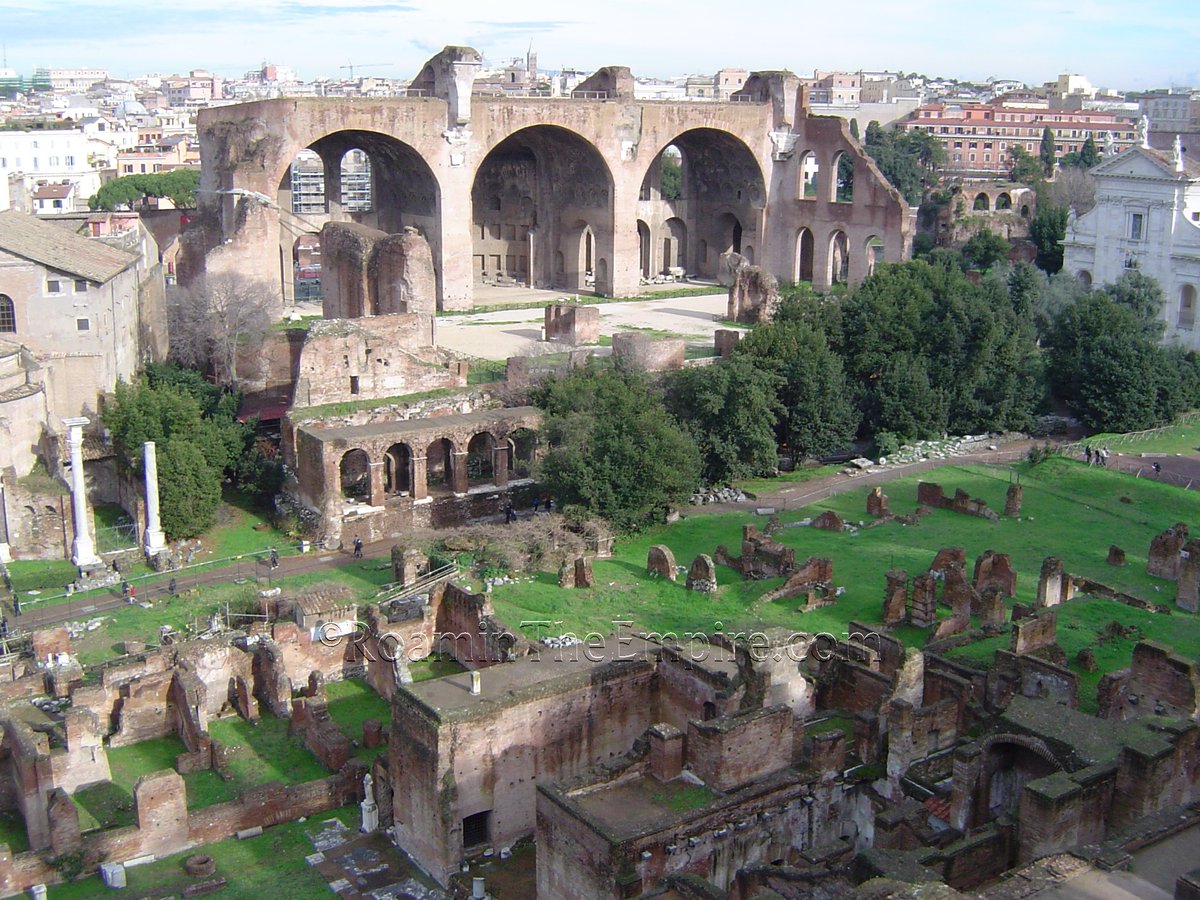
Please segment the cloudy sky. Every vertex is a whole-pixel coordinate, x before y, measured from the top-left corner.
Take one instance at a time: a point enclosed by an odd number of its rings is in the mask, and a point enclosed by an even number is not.
[[[1083,73],[1096,85],[1130,89],[1200,83],[1200,0],[1011,0],[988,3],[952,0],[743,0],[739,2],[630,0],[509,6],[489,0],[173,0],[163,3],[137,0],[0,0],[0,33],[9,65],[28,75],[35,66],[101,66],[120,76],[205,68],[234,77],[266,60],[294,68],[302,78],[345,75],[339,65],[363,64],[362,73],[390,77],[413,77],[424,60],[446,44],[471,44],[493,63],[524,53],[532,41],[542,68],[570,66],[588,71],[607,64],[629,65],[637,75],[708,74],[725,65],[809,73],[814,69],[896,69],[979,80],[994,76],[1041,84],[1064,71]],[[512,12],[507,20],[498,16],[502,5]]]

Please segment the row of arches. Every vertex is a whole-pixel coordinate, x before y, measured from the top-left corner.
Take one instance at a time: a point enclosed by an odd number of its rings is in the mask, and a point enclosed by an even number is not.
[[[980,192],[976,194],[972,202],[972,211],[1012,211],[1014,207],[1013,196],[1006,190],[995,195],[994,199],[986,192]],[[1026,219],[1032,214],[1028,203],[1023,203],[1020,208],[1020,215]]]
[[[409,442],[398,441],[383,451],[380,459],[373,459],[364,448],[352,448],[343,453],[338,464],[338,486],[343,499],[380,505],[390,497],[409,497],[416,499],[438,494],[465,493],[472,487],[483,485],[505,486],[511,478],[529,478],[537,450],[537,434],[529,428],[519,428],[506,437],[498,438],[489,432],[478,432],[462,446],[449,437],[438,437],[426,445],[415,447]]]
[[[610,293],[615,236],[622,227],[636,228],[657,245],[652,252],[643,251],[643,275],[677,267],[689,274],[715,276],[719,252],[744,245],[751,248],[766,196],[766,182],[756,157],[740,138],[716,128],[694,128],[679,135],[653,158],[644,177],[638,216],[627,224],[615,220],[612,173],[597,147],[574,131],[554,125],[535,125],[518,130],[493,147],[476,168],[471,192],[472,280],[474,284],[521,284],[539,288]],[[413,148],[389,135],[348,129],[321,137],[298,155],[279,183],[279,207],[294,213],[280,246],[296,283],[314,270],[301,264],[296,232],[315,233],[326,220],[354,221],[391,233],[413,225],[425,235],[436,258],[441,258],[440,188],[430,167]]]
[[[833,228],[824,239],[822,248],[825,252],[823,260],[818,261],[817,255],[818,243],[813,231],[808,227],[802,227],[796,235],[793,277],[793,281],[814,281],[818,265],[822,265],[825,282],[831,285],[849,283],[851,273],[852,251],[849,237],[844,229]],[[872,234],[865,239],[861,247],[862,276],[866,277],[873,273],[878,263],[884,261],[884,242],[878,235]]]
[[[852,203],[854,199],[855,165],[854,156],[845,150],[835,151],[827,162],[826,172],[833,173],[833,177],[822,177],[821,173],[823,168],[815,151],[805,150],[799,157],[797,185],[797,198],[803,200],[821,200],[838,203]]]

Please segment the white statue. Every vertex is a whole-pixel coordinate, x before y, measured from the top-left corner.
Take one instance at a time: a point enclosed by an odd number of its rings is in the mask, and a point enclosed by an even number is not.
[[[1106,158],[1110,158],[1116,154],[1116,145],[1115,136],[1112,131],[1107,131],[1105,139],[1105,147],[1104,154]]]
[[[1183,156],[1184,152],[1181,135],[1177,134],[1173,143],[1171,160],[1176,172],[1182,172],[1184,168]]]
[[[369,771],[364,777],[363,783],[364,793],[364,800],[360,803],[361,817],[361,832],[367,834],[375,832],[379,827],[379,818],[378,809],[373,792],[373,779]]]
[[[1139,120],[1137,128],[1137,138],[1141,147],[1149,149],[1149,118],[1144,114]]]

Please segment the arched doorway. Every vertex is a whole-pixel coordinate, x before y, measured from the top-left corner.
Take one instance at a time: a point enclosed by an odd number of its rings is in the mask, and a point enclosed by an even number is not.
[[[412,452],[408,445],[403,443],[398,443],[391,446],[385,454],[385,493],[389,495],[404,495],[412,492]]]
[[[1012,208],[1012,199],[1010,194],[1006,192],[1003,192],[996,196],[995,209],[999,211],[1010,211]]]
[[[289,248],[299,234],[317,232],[326,221],[354,221],[391,234],[401,232],[407,225],[417,228],[429,243],[435,263],[441,255],[440,188],[431,168],[414,148],[385,133],[348,129],[323,135],[299,152],[281,176],[277,200],[280,210],[281,248]],[[442,294],[441,266],[435,265],[439,308]],[[291,285],[286,286],[285,297],[291,292]]]
[[[468,485],[490,484],[494,482],[494,468],[493,455],[496,445],[493,436],[485,431],[473,436],[468,443],[466,460]]]
[[[664,270],[676,268],[687,271],[687,227],[684,221],[677,217],[670,217],[666,222],[667,233],[663,239],[663,266]]]
[[[595,271],[594,265],[585,269],[570,265],[582,233],[577,223],[585,222],[597,247],[592,249],[593,259],[608,258],[613,240],[612,181],[608,166],[595,146],[577,133],[557,126],[541,125],[524,128],[506,137],[488,152],[476,171],[472,188],[473,248],[476,282],[529,284],[534,287],[585,291],[585,271]],[[595,292],[611,294],[611,284],[596,277]],[[560,272],[558,264],[560,252],[564,263]]]
[[[1178,321],[1178,328],[1186,330],[1191,330],[1195,327],[1197,290],[1194,285],[1186,284],[1180,287],[1180,299]]]
[[[533,430],[526,428],[518,428],[511,433],[508,443],[511,474],[515,478],[531,478],[537,445],[537,435]]]
[[[756,244],[754,226],[766,199],[766,185],[759,163],[747,145],[737,135],[715,128],[696,128],[677,135],[652,160],[643,178],[639,214],[649,225],[655,251],[661,248],[662,258],[651,266],[654,273],[675,267],[706,276],[715,276],[719,253],[729,250],[741,252],[743,243]]]
[[[982,821],[989,821],[1001,815],[1012,815],[1016,813],[1024,786],[1031,781],[1059,771],[1060,767],[1044,755],[1025,745],[1009,740],[999,740],[989,745],[984,763],[982,788],[985,801],[981,806]]]
[[[339,473],[340,487],[344,498],[365,502],[370,498],[370,461],[366,452],[358,448],[347,451],[342,457],[339,464]]]
[[[836,154],[833,160],[832,171],[836,173],[833,193],[829,200],[840,203],[852,203],[854,195],[855,166],[853,156],[845,151]]]
[[[651,278],[653,273],[652,266],[652,250],[650,229],[646,222],[638,219],[637,226],[639,241],[639,265],[641,277],[645,279]]]
[[[830,284],[844,284],[848,282],[849,270],[849,248],[847,236],[844,231],[836,230],[830,234],[829,243],[829,271],[828,275]]]
[[[426,450],[426,481],[430,493],[449,493],[454,491],[455,482],[454,473],[455,460],[453,443],[448,438],[441,438],[433,441]]]
[[[973,211],[988,211],[990,207],[989,199],[986,193],[980,192],[975,197],[973,203]]]
[[[320,238],[318,234],[304,233],[296,238],[292,246],[292,264],[294,283],[294,298],[296,302],[320,302],[322,298],[321,285],[322,260]]]
[[[865,240],[864,249],[864,254],[866,265],[866,274],[868,277],[873,274],[878,264],[884,260],[884,242],[876,235],[872,235]]]
[[[796,260],[794,281],[799,282],[809,282],[813,281],[815,244],[813,234],[809,228],[803,227],[798,232],[796,242]]]
[[[807,150],[799,159],[798,199],[816,199],[818,195],[820,166],[815,153]]]

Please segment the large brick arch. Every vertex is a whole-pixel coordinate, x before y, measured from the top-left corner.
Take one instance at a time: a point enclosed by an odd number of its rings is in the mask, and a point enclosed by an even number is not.
[[[575,136],[560,145],[594,149],[595,170],[612,185],[606,222],[595,226],[594,273],[599,294],[636,294],[643,269],[637,227],[640,191],[647,171],[667,145],[693,142],[692,155],[702,155],[705,143],[727,147],[754,188],[737,197],[735,172],[725,179],[740,203],[731,203],[759,265],[788,280],[795,272],[795,236],[803,226],[820,235],[834,217],[849,217],[848,238],[856,252],[869,232],[880,234],[888,262],[906,257],[913,232],[908,207],[848,135],[844,120],[808,115],[796,76],[786,72],[755,73],[731,102],[638,101],[632,94],[632,79],[615,79],[600,93],[567,98],[473,96],[470,67],[478,64],[478,54],[468,48],[450,48],[433,60],[419,96],[381,98],[285,98],[201,110],[198,120],[202,162],[201,209],[179,267],[184,282],[210,271],[236,271],[279,284],[281,300],[288,292],[280,269],[281,219],[288,217],[275,198],[288,167],[299,151],[318,144],[332,148],[342,133],[378,134],[382,146],[405,147],[404,160],[426,165],[438,198],[438,215],[424,224],[434,257],[439,309],[471,308],[475,283],[471,199],[477,173],[492,151],[530,127],[547,134],[556,129]],[[829,203],[796,198],[797,151],[813,149],[828,176],[837,152],[852,152],[855,163],[855,201],[834,212]],[[675,210],[660,218],[679,220],[671,233],[648,220],[660,255],[651,268],[678,261],[686,230],[686,269],[705,271],[697,262],[708,212]],[[867,273],[861,252],[851,253],[849,280],[855,284]],[[824,271],[827,259],[818,258],[816,269]],[[574,217],[568,229],[588,217]]]

